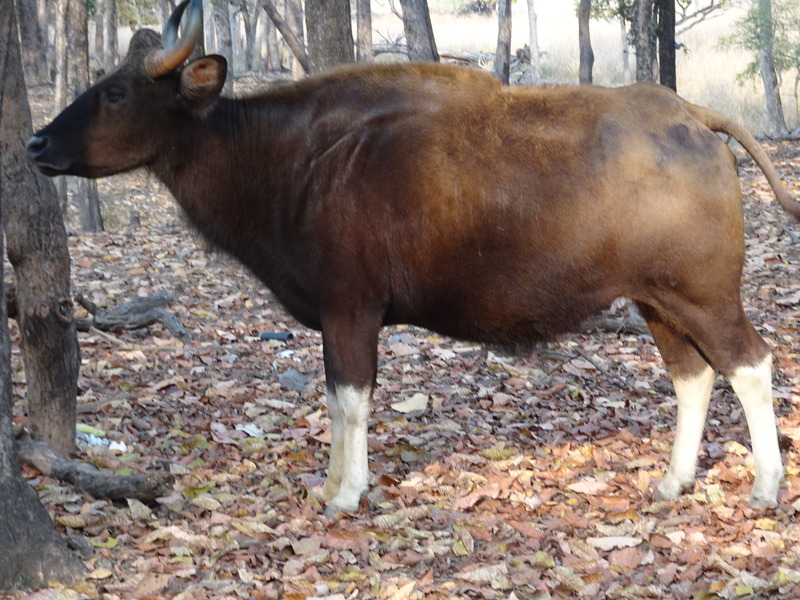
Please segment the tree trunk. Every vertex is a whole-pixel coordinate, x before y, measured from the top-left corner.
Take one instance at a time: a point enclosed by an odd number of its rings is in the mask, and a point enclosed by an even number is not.
[[[55,530],[47,512],[21,475],[12,428],[12,397],[10,367],[11,346],[8,332],[4,285],[4,277],[0,277],[0,589],[9,590],[17,586],[42,588],[52,581],[71,583],[83,572],[82,563],[75,558]],[[29,194],[34,172],[24,153],[23,142],[31,133],[29,108],[26,95],[12,0],[0,0],[0,157],[0,215],[6,203],[16,200],[15,204],[36,203],[37,199]],[[60,215],[56,207],[52,212],[60,224]],[[38,243],[41,239],[37,232],[30,237]],[[3,243],[0,235],[0,256]],[[35,176],[42,183],[41,176]]]
[[[658,23],[658,45],[659,81],[663,85],[677,91],[675,36],[675,0],[656,0]]]
[[[60,113],[68,105],[68,62],[67,57],[68,35],[68,22],[69,0],[55,0],[54,44],[55,66],[55,87],[54,116]],[[68,199],[67,194],[67,179],[64,175],[55,179],[59,205],[61,206],[62,213],[66,216]]]
[[[759,65],[765,92],[765,98],[770,128],[770,132],[774,135],[784,135],[788,130],[784,118],[777,75],[774,67],[773,34],[774,26],[772,16],[771,0],[758,0],[758,26],[757,35],[759,43]]]
[[[654,65],[655,57],[655,30],[653,24],[653,0],[634,0],[634,40],[636,52],[636,81],[655,81]]]
[[[71,313],[68,248],[66,234],[57,196],[49,180],[40,176],[27,160],[22,146],[3,150],[4,172],[2,186],[16,186],[13,192],[8,188],[5,225],[9,258],[17,274],[19,312],[23,354],[26,370],[30,426],[34,437],[66,453],[74,449],[77,383],[79,364],[79,349]],[[29,137],[31,128],[29,111],[21,125]]]
[[[228,0],[217,0],[214,5],[213,13],[216,42],[216,52],[224,57],[228,63],[228,70],[226,80],[222,91],[227,95],[231,95],[233,88],[233,53],[230,16]]]
[[[591,84],[593,79],[592,74],[594,60],[594,56],[591,43],[590,32],[591,0],[580,0],[578,11],[579,33],[579,84]]]
[[[511,6],[511,0],[498,0],[497,4],[498,22],[498,31],[497,46],[495,55],[494,70],[495,74],[505,86],[509,84],[510,70],[510,54],[512,23]]]
[[[307,39],[304,10],[304,0],[284,0],[284,15],[292,30],[297,37],[301,47],[305,48],[306,58],[306,66],[298,59],[296,54],[292,51],[292,56],[297,60],[292,60],[290,67],[293,80],[299,80],[311,72],[310,61],[308,58],[308,52]]]
[[[243,0],[241,3],[241,9],[243,17],[245,40],[245,71],[250,73],[259,71],[259,60],[260,56],[257,55],[257,29],[259,13],[259,6],[251,0]]]
[[[46,47],[39,21],[36,0],[17,0],[16,5],[21,39],[26,40],[21,49],[23,68],[28,85],[40,85],[50,81],[46,60],[42,60],[46,55]]]
[[[105,24],[105,3],[101,0],[96,3],[95,18],[94,54],[101,66],[102,71],[107,72],[110,66],[106,63],[105,56],[105,46],[104,42]]]
[[[535,0],[527,0],[529,25],[529,45],[531,57],[531,77],[533,85],[537,85],[542,79],[541,55],[539,50],[538,41],[538,27],[537,16],[535,10]]]
[[[45,64],[45,68],[47,75],[47,81],[52,83],[53,79],[52,65],[54,60],[53,53],[53,44],[51,44],[48,32],[49,32],[48,0],[36,0],[37,12],[37,18],[40,32],[41,32],[46,53],[41,59]]]
[[[287,0],[286,5],[286,10],[290,17],[285,18],[281,15],[273,1],[274,0],[259,0],[262,6],[270,19],[282,36],[297,61],[302,67],[305,73],[310,73],[309,59],[304,48],[302,29],[302,20],[299,30],[295,29],[292,22],[294,13],[291,8],[292,2]]]
[[[337,65],[350,63],[354,62],[354,49],[349,0],[305,0],[305,13],[310,71],[312,73],[321,73]]]
[[[104,45],[104,49],[103,53],[104,59],[104,64],[107,70],[111,69],[118,63],[118,43],[117,28],[118,20],[116,0],[98,0],[104,3],[104,33],[103,37]]]
[[[627,84],[631,83],[630,60],[630,49],[628,37],[627,25],[624,17],[619,17],[620,29],[620,38],[622,49],[623,77],[623,82]]]
[[[429,61],[438,62],[439,58],[432,27],[427,0],[400,0],[403,16],[404,29],[408,50],[408,56],[410,61]]]
[[[374,59],[374,55],[372,33],[372,20],[370,0],[356,0],[357,22],[357,62],[372,62]]]
[[[280,47],[278,33],[278,29],[272,19],[268,16],[264,21],[264,27],[265,47],[266,53],[264,58],[266,63],[266,67],[268,71],[275,71],[280,70],[281,66]],[[305,61],[307,66],[307,55]],[[305,55],[304,49],[302,54]],[[266,15],[266,10],[264,14]]]
[[[69,14],[70,31],[69,35],[72,79],[69,83],[73,100],[89,87],[88,26],[88,17],[86,0],[71,0]],[[75,182],[76,189],[74,198],[78,208],[81,229],[86,232],[99,232],[104,230],[96,181],[76,177]]]

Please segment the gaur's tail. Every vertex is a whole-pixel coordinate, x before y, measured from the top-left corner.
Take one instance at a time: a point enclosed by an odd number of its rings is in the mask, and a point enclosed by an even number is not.
[[[713,111],[690,103],[689,108],[692,115],[699,121],[715,132],[721,132],[730,135],[738,141],[752,157],[764,174],[781,206],[798,221],[800,221],[800,205],[790,195],[785,188],[783,183],[772,162],[758,142],[748,130],[733,120]]]

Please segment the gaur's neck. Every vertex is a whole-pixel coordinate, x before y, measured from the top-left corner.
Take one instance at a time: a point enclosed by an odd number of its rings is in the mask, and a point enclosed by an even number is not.
[[[288,306],[293,306],[294,316],[311,327],[318,326],[304,300],[310,295],[301,278],[289,270],[297,249],[297,223],[306,199],[304,192],[311,169],[304,168],[308,151],[308,138],[295,124],[303,119],[303,110],[277,106],[259,98],[240,100],[221,99],[205,117],[181,121],[165,136],[163,150],[149,168],[170,190],[192,223],[206,239],[216,247],[232,255],[249,268]]]

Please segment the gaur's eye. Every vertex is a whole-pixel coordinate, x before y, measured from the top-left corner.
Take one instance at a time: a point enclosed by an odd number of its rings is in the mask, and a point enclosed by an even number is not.
[[[106,89],[103,95],[104,101],[110,104],[114,104],[120,102],[125,98],[125,94],[123,90],[116,87]]]

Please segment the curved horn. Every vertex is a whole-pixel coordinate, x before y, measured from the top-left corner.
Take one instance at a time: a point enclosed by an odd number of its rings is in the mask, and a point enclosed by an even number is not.
[[[162,76],[172,71],[181,65],[191,54],[199,38],[202,28],[202,7],[201,0],[183,0],[173,12],[166,25],[162,37],[162,49],[156,50],[150,53],[145,60],[145,67],[149,75],[154,78]],[[188,4],[189,12],[185,23],[183,36],[178,39],[178,26]]]

